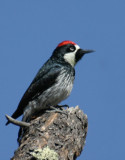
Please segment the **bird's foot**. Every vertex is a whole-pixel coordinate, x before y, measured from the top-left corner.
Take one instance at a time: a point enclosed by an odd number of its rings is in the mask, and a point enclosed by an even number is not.
[[[55,112],[62,113],[67,115],[66,110],[63,109],[62,106],[58,106],[60,105],[56,106],[52,106],[48,107],[52,110],[46,110],[46,112]]]
[[[69,106],[65,104],[66,105],[59,105],[53,106],[62,110],[64,109],[62,108],[69,108]]]

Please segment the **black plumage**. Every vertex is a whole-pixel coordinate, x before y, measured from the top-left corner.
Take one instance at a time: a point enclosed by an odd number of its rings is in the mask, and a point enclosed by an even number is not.
[[[23,121],[27,121],[29,117],[33,115],[34,113],[40,111],[38,110],[46,109],[50,106],[56,105],[66,98],[70,95],[72,89],[75,76],[75,72],[74,67],[75,63],[80,60],[85,53],[93,52],[91,50],[87,51],[81,50],[80,47],[73,42],[69,41],[65,41],[61,43],[60,43],[54,51],[51,57],[50,58],[43,66],[38,72],[36,76],[24,94],[16,110],[12,115],[12,117],[16,119],[17,118],[23,114]],[[10,123],[8,122],[7,121],[6,125]]]

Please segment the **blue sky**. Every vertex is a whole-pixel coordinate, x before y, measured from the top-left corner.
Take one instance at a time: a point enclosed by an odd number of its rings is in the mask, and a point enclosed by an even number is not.
[[[11,115],[15,110],[23,94],[31,82],[38,70],[51,55],[57,44],[64,40],[72,40],[85,49],[94,49],[96,52],[84,56],[82,60],[76,65],[76,77],[73,90],[70,97],[62,103],[72,106],[80,105],[80,107],[88,116],[89,125],[85,148],[78,160],[82,160],[84,158],[86,160],[125,159],[125,123],[125,58],[125,0],[81,0],[77,1],[73,0],[65,1],[67,0],[60,1],[56,0],[52,1],[30,0],[25,1],[7,0],[5,1],[0,1],[0,74],[1,72],[0,81],[0,104],[1,108],[0,117],[0,137],[1,147],[0,154],[1,159],[7,160],[13,156],[13,152],[18,148],[17,141],[18,127],[13,125],[5,126],[6,121],[5,114]]]

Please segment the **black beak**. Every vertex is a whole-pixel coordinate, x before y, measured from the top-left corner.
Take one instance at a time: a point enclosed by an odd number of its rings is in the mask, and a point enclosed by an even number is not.
[[[85,54],[94,52],[94,50],[88,50],[78,49],[77,53],[76,51],[76,56],[75,57],[77,63],[83,56]]]
[[[95,52],[94,50],[86,50],[80,49],[80,51],[83,55],[84,54]]]

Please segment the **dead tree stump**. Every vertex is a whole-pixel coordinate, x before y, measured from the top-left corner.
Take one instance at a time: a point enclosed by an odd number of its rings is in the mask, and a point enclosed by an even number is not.
[[[31,125],[23,130],[22,137],[20,140],[19,148],[15,151],[14,158],[13,156],[12,160],[75,160],[80,154],[85,144],[86,134],[87,136],[88,122],[87,115],[86,115],[80,110],[78,106],[74,108],[72,107],[65,110],[65,111],[68,115],[61,113],[45,113],[40,116],[37,118],[31,121]]]

